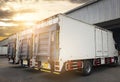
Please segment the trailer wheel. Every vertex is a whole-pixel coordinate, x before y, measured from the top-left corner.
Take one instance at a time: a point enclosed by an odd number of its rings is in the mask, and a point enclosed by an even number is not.
[[[120,61],[119,56],[117,57],[115,57],[114,63],[110,64],[110,66],[115,67],[119,65],[120,63],[119,64]]]
[[[20,61],[19,60],[14,64],[19,64]]]
[[[27,62],[28,67],[30,67],[30,59],[28,59]]]
[[[23,68],[23,59],[21,59],[21,65]]]
[[[117,62],[119,66],[120,64],[120,54],[118,57],[118,62]]]
[[[14,61],[11,63],[15,64],[15,58],[11,59]]]
[[[92,65],[90,61],[83,61],[83,65],[82,72],[81,71],[82,75],[90,75],[92,70]]]
[[[118,66],[118,60],[115,60],[113,64],[111,65],[114,67]]]

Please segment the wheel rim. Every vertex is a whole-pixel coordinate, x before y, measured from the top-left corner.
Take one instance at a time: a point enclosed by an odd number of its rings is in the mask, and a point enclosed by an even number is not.
[[[86,72],[89,73],[91,72],[91,68],[90,64],[86,66]]]

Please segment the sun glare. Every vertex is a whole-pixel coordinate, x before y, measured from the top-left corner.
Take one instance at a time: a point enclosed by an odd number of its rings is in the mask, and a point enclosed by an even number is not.
[[[18,14],[14,16],[13,19],[13,20],[18,21],[28,21],[33,20],[32,17],[34,17],[30,14]]]
[[[25,14],[18,14],[12,18],[14,21],[22,21],[23,22],[23,26],[33,26],[38,19],[39,21],[39,17],[36,16],[35,13],[27,13]]]
[[[22,5],[19,3],[13,2],[9,2],[7,3],[6,4],[6,5],[15,10],[18,10],[22,8]]]
[[[63,0],[56,0],[52,1],[46,0],[38,0],[38,2],[35,1],[37,0],[20,0],[19,2],[19,0],[15,2],[16,1],[12,0],[7,2],[2,6],[1,5],[1,9],[3,12],[7,12],[10,17],[6,18],[4,14],[3,15],[3,18],[0,19],[1,23],[0,21],[0,27],[1,27],[5,29],[7,28],[5,27],[10,27],[10,29],[17,29],[16,32],[20,31],[19,30],[28,28],[36,24],[36,22],[40,21],[44,19],[54,15],[58,13],[62,13],[75,7],[79,5],[80,4],[70,3],[69,1],[65,0],[61,1]],[[3,38],[1,37],[0,37],[1,40]],[[11,28],[12,27],[14,28]]]
[[[11,26],[19,26],[17,24],[11,23],[0,22],[0,26],[8,27]]]

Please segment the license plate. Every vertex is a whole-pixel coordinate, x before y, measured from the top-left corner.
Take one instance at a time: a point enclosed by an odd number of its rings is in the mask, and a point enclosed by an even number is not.
[[[27,60],[23,60],[23,64],[26,65],[27,65]]]
[[[49,69],[49,63],[43,63],[42,67],[46,69]]]

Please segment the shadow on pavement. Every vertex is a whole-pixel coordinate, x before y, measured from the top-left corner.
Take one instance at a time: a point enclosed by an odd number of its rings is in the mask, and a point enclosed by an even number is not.
[[[27,68],[23,70],[24,72],[35,73],[41,73],[41,71],[40,70],[36,70],[32,68]]]

